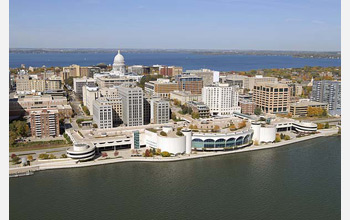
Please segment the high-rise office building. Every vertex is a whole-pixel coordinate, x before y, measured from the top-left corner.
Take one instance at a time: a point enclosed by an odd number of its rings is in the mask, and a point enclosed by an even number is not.
[[[78,98],[82,98],[83,94],[82,95],[82,90],[83,86],[87,86],[86,85],[90,87],[94,87],[96,83],[96,80],[92,78],[88,78],[85,77],[81,78],[74,78],[73,81],[73,88],[75,93],[77,97]]]
[[[313,101],[321,102],[325,102],[329,104],[329,114],[334,115],[341,115],[341,82],[339,81],[321,80],[323,81],[313,81],[311,99]]]
[[[124,84],[122,85],[117,87],[119,96],[120,96],[122,100],[123,112],[123,123],[127,126],[138,126],[143,125],[144,121],[144,117],[143,112],[144,108],[143,101],[143,90],[139,87],[138,87],[134,84]]]
[[[154,125],[155,124],[162,124],[167,123],[169,122],[170,114],[170,105],[169,101],[163,100],[158,100],[153,102],[153,117],[152,117]]]
[[[290,102],[290,89],[288,85],[287,84],[275,83],[259,83],[253,87],[253,101],[256,105],[258,107],[265,113],[274,113],[272,114],[280,113],[284,114],[289,112]]]
[[[101,99],[98,99],[94,101],[93,108],[93,122],[97,124],[98,128],[104,129],[107,128],[112,128],[113,126],[113,114],[112,105],[105,100]]]

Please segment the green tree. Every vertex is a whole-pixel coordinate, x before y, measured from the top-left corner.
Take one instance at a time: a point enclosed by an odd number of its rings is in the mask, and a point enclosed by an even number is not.
[[[254,114],[257,115],[261,115],[261,109],[258,107],[257,106],[254,110]]]
[[[327,122],[324,127],[325,129],[329,129],[329,127],[330,127],[328,122]]]
[[[280,142],[281,140],[281,138],[279,134],[276,134],[275,142]]]
[[[199,119],[199,115],[200,117],[199,112],[192,112],[191,117],[194,119]]]
[[[176,114],[173,112],[172,111],[171,118],[172,120],[176,121],[177,119]]]

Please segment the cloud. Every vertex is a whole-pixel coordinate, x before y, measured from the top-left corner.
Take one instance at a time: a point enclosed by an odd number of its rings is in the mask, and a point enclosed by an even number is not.
[[[286,21],[284,22],[300,22],[304,20],[297,18],[288,18],[284,20]]]
[[[325,22],[324,21],[316,20],[312,20],[312,23],[317,24],[325,24]]]

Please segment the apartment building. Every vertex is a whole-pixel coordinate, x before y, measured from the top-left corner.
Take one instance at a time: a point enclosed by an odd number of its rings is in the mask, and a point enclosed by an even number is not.
[[[341,115],[341,82],[339,81],[321,80],[323,81],[313,81],[311,99],[313,101],[321,102],[330,104],[329,105],[329,114],[334,115]]]
[[[44,110],[33,111],[31,112],[30,117],[30,121],[31,133],[33,137],[41,138],[50,137],[58,137],[60,133],[58,111],[56,110],[52,110],[42,109]]]
[[[202,101],[209,107],[211,115],[231,115],[235,112],[241,113],[241,110],[238,104],[238,97],[239,93],[238,90],[239,90],[238,86],[232,87],[227,84],[218,83],[213,85],[203,87],[202,94]]]

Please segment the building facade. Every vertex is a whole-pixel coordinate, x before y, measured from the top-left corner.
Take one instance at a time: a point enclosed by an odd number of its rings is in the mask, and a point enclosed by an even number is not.
[[[35,111],[31,112],[30,117],[30,121],[31,133],[33,137],[43,138],[50,137],[58,137],[60,133],[58,111],[56,110],[52,110],[42,109],[44,110]]]
[[[153,103],[153,123],[158,124],[164,124],[169,122],[170,114],[170,105],[169,101],[163,100],[158,100],[154,102]]]
[[[202,92],[203,85],[203,81],[202,77],[200,77],[193,75],[184,75],[177,78],[178,84],[178,90],[183,91],[189,91],[193,94],[201,94]]]
[[[238,87],[233,87],[226,84],[218,83],[220,84],[216,84],[209,86],[204,87],[202,91],[202,101],[209,107],[211,115],[231,115],[235,112],[240,113],[241,110],[238,104],[238,97],[239,93],[238,91]]]
[[[143,92],[141,88],[136,86],[137,85],[129,84],[125,84],[121,86],[116,87],[118,88],[118,93],[122,100],[123,111],[123,123],[127,126],[138,126],[143,125],[144,119],[143,111],[144,107],[143,102]]]
[[[114,127],[113,126],[113,116],[112,107],[109,103],[104,100],[103,100],[98,99],[94,101],[93,108],[93,120],[96,125],[97,123],[98,128],[102,129],[106,129]]]
[[[341,83],[342,82],[338,81],[322,80],[324,81],[313,81],[311,99],[313,101],[321,102],[330,104],[329,105],[329,114],[334,115],[341,115]]]
[[[308,101],[304,100],[306,101],[300,101],[295,103],[291,103],[290,106],[290,113],[294,116],[300,116],[302,117],[307,116],[309,106],[310,107],[314,107],[321,108],[327,110],[327,112],[329,111],[328,107],[328,103],[324,103],[313,101]]]
[[[289,112],[290,100],[290,92],[289,87],[287,84],[275,83],[259,83],[253,87],[253,102],[257,104],[255,105],[260,108],[264,113],[270,113],[274,114],[278,113],[282,114],[286,114]]]

